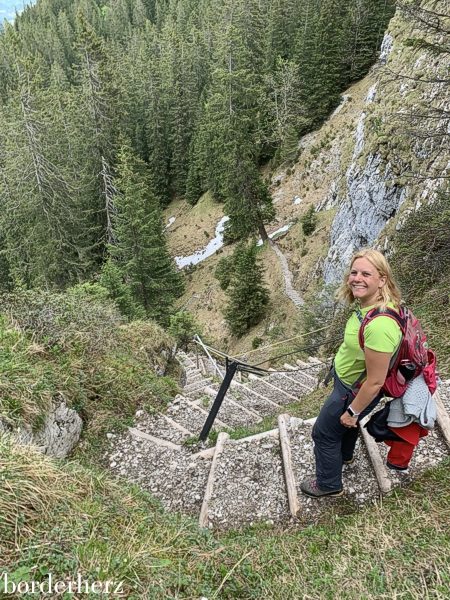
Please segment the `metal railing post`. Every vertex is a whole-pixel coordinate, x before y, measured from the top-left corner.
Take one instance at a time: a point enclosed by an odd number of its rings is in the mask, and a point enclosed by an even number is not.
[[[227,368],[226,373],[216,397],[204,425],[199,437],[200,441],[205,441],[208,436],[215,419],[220,408],[226,393],[230,385],[239,363],[233,362],[229,363],[229,365],[227,360]]]

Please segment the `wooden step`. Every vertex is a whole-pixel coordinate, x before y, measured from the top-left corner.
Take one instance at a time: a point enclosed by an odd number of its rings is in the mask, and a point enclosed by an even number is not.
[[[220,459],[215,469],[213,491],[209,500],[207,525],[216,529],[233,528],[261,521],[271,523],[288,521],[290,517],[283,472],[279,441],[274,436],[254,441],[238,442],[228,441],[220,455]]]
[[[284,474],[290,512],[293,517],[297,517],[300,510],[300,503],[297,491],[297,485],[295,478],[292,461],[292,455],[288,431],[289,415],[283,414],[278,416],[278,425],[280,442],[282,453]]]
[[[207,526],[209,505],[213,493],[215,473],[217,465],[224,447],[229,437],[229,434],[225,432],[220,432],[218,436],[217,443],[215,447],[214,452],[205,492],[199,518],[199,527],[203,528]]]
[[[131,435],[145,440],[150,442],[158,446],[164,447],[168,448],[172,450],[181,450],[181,445],[171,442],[162,438],[159,438],[133,427],[129,427],[128,429]]]
[[[434,395],[437,411],[437,421],[443,436],[450,449],[450,417],[448,412],[441,397],[440,391],[437,390]]]
[[[361,422],[360,430],[373,468],[376,476],[379,488],[382,493],[387,493],[391,491],[392,483],[387,471],[385,464],[379,450],[379,446],[375,441],[373,437],[369,434],[364,426],[370,416],[366,416]]]

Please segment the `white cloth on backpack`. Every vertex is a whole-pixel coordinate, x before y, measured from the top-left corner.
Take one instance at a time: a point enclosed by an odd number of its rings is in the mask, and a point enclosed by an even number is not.
[[[388,419],[388,426],[393,427],[404,427],[414,422],[429,430],[433,429],[437,415],[437,411],[436,404],[430,392],[422,374],[408,382],[407,389],[402,397],[395,399],[390,403],[390,407]]]

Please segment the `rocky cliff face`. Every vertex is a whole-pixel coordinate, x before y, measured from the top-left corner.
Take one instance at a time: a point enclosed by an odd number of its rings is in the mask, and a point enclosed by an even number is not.
[[[403,203],[417,207],[423,202],[432,202],[447,180],[442,176],[448,174],[448,143],[444,110],[449,100],[448,84],[445,80],[449,64],[448,53],[437,56],[433,48],[425,45],[443,43],[436,28],[425,27],[414,15],[396,14],[384,39],[379,62],[374,69],[376,83],[370,88],[363,111],[360,116],[352,139],[351,163],[344,176],[334,182],[333,204],[339,206],[330,230],[330,247],[323,266],[325,284],[339,282],[352,254],[365,245],[387,245],[387,241],[382,239],[390,220],[397,221]],[[410,39],[422,40],[420,52],[406,40]]]

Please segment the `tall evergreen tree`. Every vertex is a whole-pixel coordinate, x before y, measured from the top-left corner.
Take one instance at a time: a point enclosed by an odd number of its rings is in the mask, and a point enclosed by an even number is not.
[[[253,241],[250,245],[239,244],[234,253],[229,265],[233,273],[223,279],[229,300],[224,312],[225,318],[232,333],[237,336],[241,336],[253,326],[259,323],[266,314],[269,302],[269,294],[263,282],[263,268],[257,256],[257,247]]]
[[[134,297],[145,309],[147,316],[154,318],[161,322],[167,322],[174,300],[183,292],[183,282],[167,250],[162,223],[160,204],[158,200],[153,194],[149,186],[150,181],[145,163],[134,154],[129,144],[124,143],[118,153],[117,176],[115,183],[118,192],[115,204],[117,212],[114,217],[114,237],[117,243],[109,246],[111,256],[123,275],[125,282],[131,287]]]
[[[226,182],[227,199],[225,205],[225,212],[231,217],[226,226],[227,236],[232,239],[240,239],[245,238],[258,232],[264,242],[269,238],[264,226],[274,218],[275,212],[270,194],[252,157],[251,148],[242,140],[236,139],[237,148],[230,156],[228,176]]]

